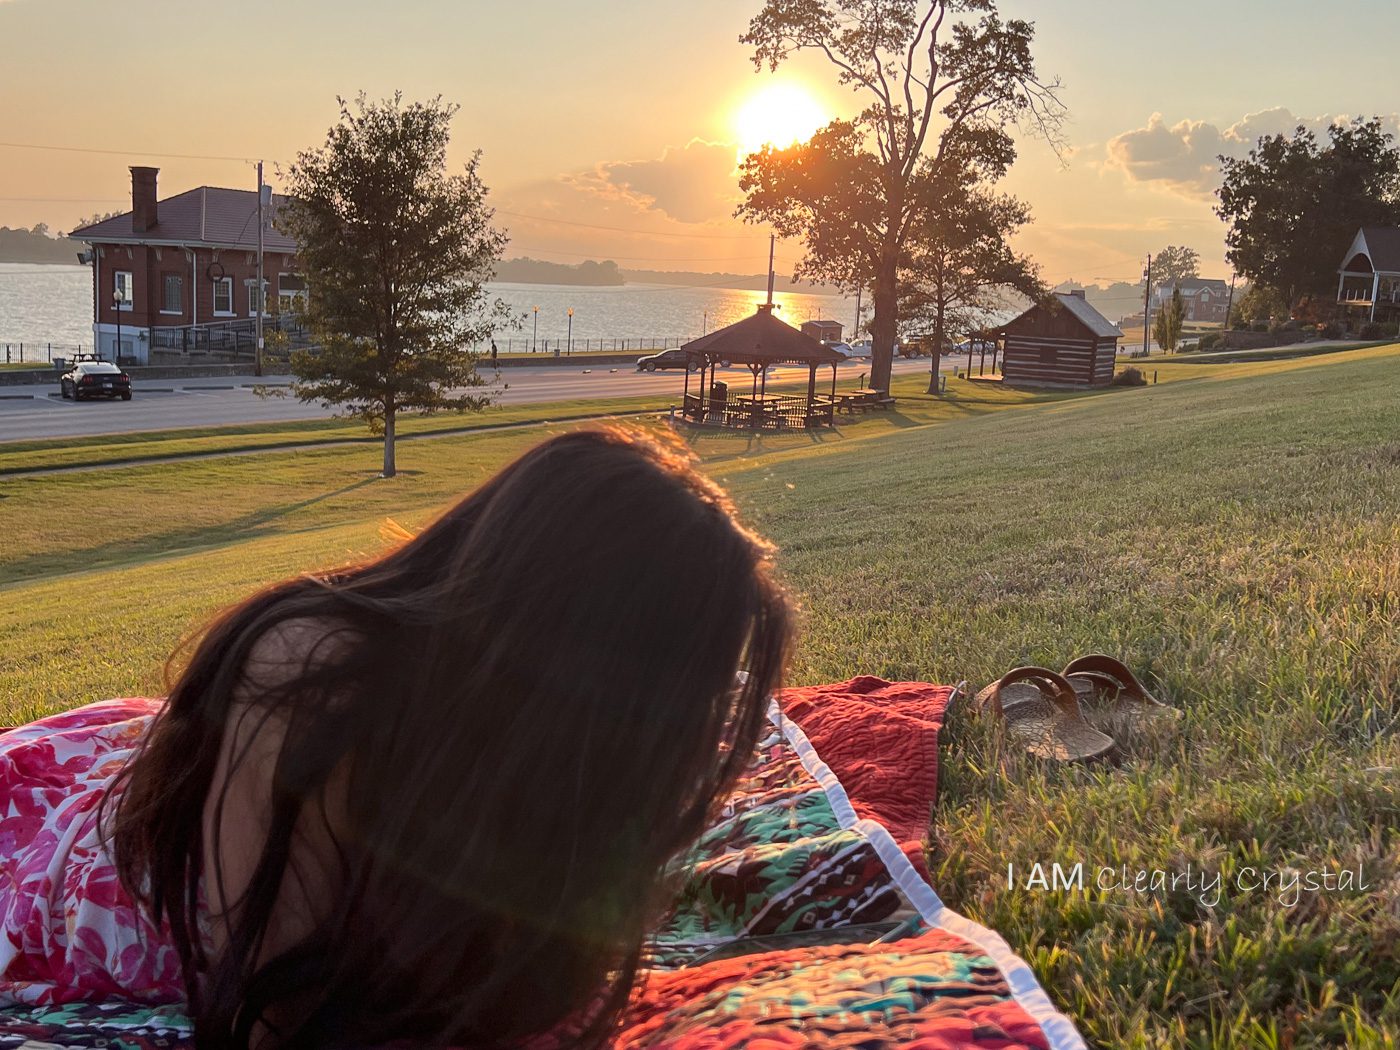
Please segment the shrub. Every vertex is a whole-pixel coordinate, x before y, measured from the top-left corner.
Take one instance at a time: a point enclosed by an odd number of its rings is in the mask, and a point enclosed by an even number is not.
[[[1256,333],[1268,333],[1270,329],[1268,322],[1262,321],[1255,321],[1251,323],[1249,330]]]
[[[1114,376],[1111,385],[1127,387],[1138,387],[1147,385],[1146,377],[1141,370],[1133,366],[1128,366]]]
[[[1336,321],[1330,321],[1320,327],[1320,335],[1326,339],[1337,339],[1342,337],[1344,330],[1341,324]]]
[[[1220,333],[1207,333],[1201,337],[1197,348],[1202,351],[1210,351],[1222,348],[1224,344],[1224,336]]]
[[[1374,322],[1368,322],[1360,328],[1360,338],[1367,340],[1375,340],[1394,337],[1400,333],[1400,327],[1393,323],[1389,324]]]

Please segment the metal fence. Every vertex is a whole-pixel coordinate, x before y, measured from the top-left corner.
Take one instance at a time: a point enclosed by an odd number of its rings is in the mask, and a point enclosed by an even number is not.
[[[79,353],[92,353],[92,348],[81,345],[27,342],[2,343],[4,350],[4,363],[8,365],[21,364],[30,364],[39,365],[53,362],[54,358],[67,359]]]
[[[210,353],[252,358],[255,351],[254,320],[236,319],[231,321],[191,326],[151,328],[151,348],[199,355]],[[574,354],[609,352],[652,352],[679,347],[692,340],[693,336],[598,337],[566,339],[501,336],[493,338],[499,352],[511,354],[526,353],[565,358]],[[93,353],[91,346],[51,343],[15,342],[3,344],[5,364],[51,363],[54,358],[69,359],[78,353]],[[272,317],[265,320],[265,332],[284,331],[288,337],[288,350],[311,346],[308,332],[297,325]],[[475,348],[479,352],[489,352],[489,342]]]
[[[649,352],[679,347],[692,340],[695,336],[600,337],[586,338],[575,337],[571,340],[563,338],[544,338],[534,339],[528,336],[495,336],[484,345],[489,350],[490,341],[494,341],[500,353],[536,353],[554,356],[568,356],[574,353],[605,352]]]

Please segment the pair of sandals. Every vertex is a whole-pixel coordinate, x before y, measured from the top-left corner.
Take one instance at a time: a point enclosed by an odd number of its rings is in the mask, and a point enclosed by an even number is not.
[[[1008,733],[1036,757],[1058,762],[1087,762],[1117,759],[1116,740],[1086,719],[1082,707],[1089,707],[1103,726],[1116,732],[1137,727],[1149,721],[1179,718],[1182,712],[1155,699],[1124,663],[1107,655],[1093,654],[1073,660],[1061,673],[1035,666],[1018,667],[977,693],[976,702],[980,709],[998,715]]]

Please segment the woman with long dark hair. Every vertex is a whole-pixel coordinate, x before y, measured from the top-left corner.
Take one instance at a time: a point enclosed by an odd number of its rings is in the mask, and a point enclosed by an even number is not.
[[[163,702],[112,701],[47,719],[0,739],[0,1001],[48,1002],[107,997],[188,1001],[200,1047],[348,1047],[404,1040],[420,1046],[510,1046],[561,1026],[579,1046],[603,1041],[628,997],[650,927],[666,904],[667,865],[690,843],[752,752],[790,640],[790,607],[770,572],[768,547],[738,524],[726,497],[679,458],[642,439],[604,430],[557,436],[525,454],[403,546],[375,561],[271,586],[224,614],[206,631]]]

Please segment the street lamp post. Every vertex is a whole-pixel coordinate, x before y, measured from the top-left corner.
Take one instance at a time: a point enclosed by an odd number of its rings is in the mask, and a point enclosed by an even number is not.
[[[124,296],[119,286],[113,293],[114,310],[116,319],[116,331],[114,347],[113,363],[120,367],[121,325],[120,315]]]
[[[572,319],[574,312],[573,307],[567,309],[568,321],[568,334],[567,338],[568,342],[567,353],[571,357],[572,345]]]
[[[531,352],[535,353],[537,345],[538,323],[539,305],[533,306],[534,320],[534,329],[532,339]]]

